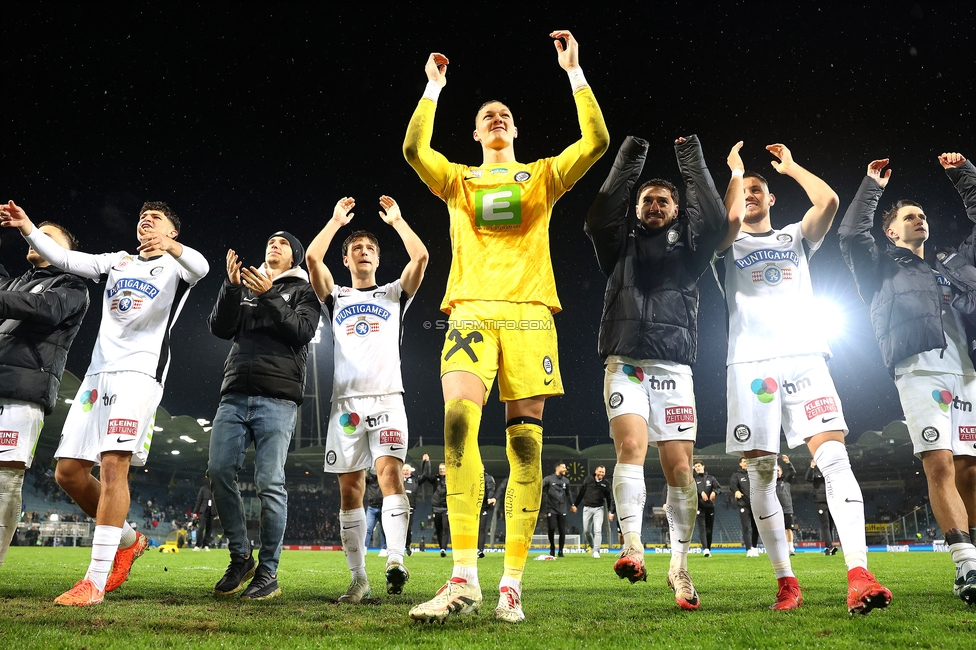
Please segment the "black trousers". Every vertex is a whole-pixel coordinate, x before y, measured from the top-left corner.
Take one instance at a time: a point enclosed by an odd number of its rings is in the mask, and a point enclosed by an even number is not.
[[[410,548],[412,541],[412,535],[413,517],[414,509],[412,506],[409,511],[408,518],[408,522],[406,536],[405,548]]]
[[[447,549],[450,543],[450,528],[447,509],[442,510],[438,508],[433,511],[435,531],[440,550],[441,549]]]
[[[487,535],[494,513],[494,509],[490,507],[482,510],[479,524],[478,545],[479,551],[483,551],[485,547],[485,542]]]
[[[742,529],[743,546],[749,549],[758,547],[759,537],[759,533],[750,507],[740,507],[740,522]]]
[[[710,549],[712,541],[713,529],[715,514],[714,508],[703,508],[698,510],[697,515],[697,522],[699,534],[699,540],[703,550]]]
[[[827,504],[817,504],[818,512],[820,520],[821,530],[821,538],[824,543],[826,549],[833,545],[834,535],[834,531],[836,531],[836,527],[828,508]]]
[[[213,544],[213,515],[209,512],[203,512],[199,518],[197,542],[197,547],[210,546]]]
[[[555,547],[555,534],[558,527],[559,533],[559,542],[558,549],[561,554],[564,548],[566,532],[566,515],[559,513],[550,513],[547,515],[548,535],[550,543],[550,549],[554,555]]]

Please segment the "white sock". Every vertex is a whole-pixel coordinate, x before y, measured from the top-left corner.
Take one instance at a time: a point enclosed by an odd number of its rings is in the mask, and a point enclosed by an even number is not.
[[[675,487],[668,484],[666,510],[670,531],[671,554],[670,563],[670,568],[676,568],[687,569],[687,557],[694,531],[698,503],[697,486],[693,481],[690,485],[683,487]]]
[[[641,533],[646,496],[646,487],[644,481],[644,466],[639,465],[619,463],[615,466],[612,484],[614,498],[617,505],[618,526],[624,537],[624,546],[643,548]]]
[[[775,457],[770,455],[757,458],[746,458],[747,468],[750,481],[750,500],[753,514],[758,531],[777,578],[793,577],[788,546],[786,541],[785,526],[782,508],[775,491]]]
[[[119,547],[119,543],[122,531],[121,527],[116,527],[96,524],[93,537],[91,559],[86,578],[92,581],[99,591],[103,591],[114,560],[115,555]]]
[[[406,535],[409,522],[409,502],[406,494],[393,494],[383,498],[382,509],[382,523],[387,542],[388,558],[387,562],[396,561],[402,563],[405,550]]]
[[[867,549],[865,533],[865,522],[862,492],[851,468],[846,446],[839,441],[829,440],[819,446],[813,458],[824,477],[829,511],[834,520],[848,570],[858,567],[867,568]]]
[[[959,530],[947,532],[945,535],[945,541],[949,546],[950,555],[957,568],[957,572],[963,576],[967,576],[970,571],[976,570],[976,547],[972,542],[971,538],[966,532]]]
[[[499,591],[503,588],[513,589],[521,596],[522,585],[522,581],[508,576],[503,576],[500,582],[499,587]]]
[[[22,504],[22,486],[25,470],[5,467],[0,469],[0,567],[2,565],[13,536],[16,531]]]
[[[477,566],[470,567],[455,565],[452,574],[452,578],[462,579],[474,586],[480,586],[478,574]]]
[[[350,510],[340,510],[339,514],[340,530],[340,537],[347,563],[353,578],[366,578],[365,561],[366,518],[364,509],[360,507]]]
[[[122,548],[130,548],[137,540],[136,532],[126,521],[121,528],[122,532],[119,547]]]

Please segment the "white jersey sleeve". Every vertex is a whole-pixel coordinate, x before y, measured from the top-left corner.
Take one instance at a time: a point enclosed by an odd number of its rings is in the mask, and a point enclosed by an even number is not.
[[[364,289],[334,286],[328,306],[334,343],[334,359],[335,365],[332,400],[397,393],[403,392],[400,364],[400,349],[403,314],[412,301],[401,288],[400,280],[385,285]]]
[[[52,265],[77,275],[91,279],[98,280],[107,273],[115,261],[123,252],[100,254],[96,255],[65,249],[42,231],[35,226],[30,234],[24,237],[33,249],[43,258]]]
[[[725,254],[725,291],[729,315],[729,347],[727,360],[729,364],[808,354],[821,354],[829,358],[830,349],[819,323],[809,269],[809,258],[823,242],[811,242],[803,238],[800,223],[794,223],[782,229],[760,234],[742,232]]]

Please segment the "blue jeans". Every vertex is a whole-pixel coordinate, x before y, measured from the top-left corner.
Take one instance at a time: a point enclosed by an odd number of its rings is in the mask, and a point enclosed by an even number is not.
[[[231,393],[222,397],[214,418],[210,442],[209,474],[214,500],[231,553],[247,556],[251,550],[248,538],[243,504],[237,481],[248,448],[253,441],[255,449],[255,469],[254,480],[261,503],[259,563],[276,575],[285,530],[287,513],[287,498],[284,469],[289,446],[297,422],[297,404],[288,400]]]
[[[380,530],[381,544],[380,548],[386,548],[386,543],[385,532],[382,527],[382,508],[378,507],[366,506],[366,513],[367,527],[365,543],[367,550],[370,546],[372,534],[378,518],[380,525]]]

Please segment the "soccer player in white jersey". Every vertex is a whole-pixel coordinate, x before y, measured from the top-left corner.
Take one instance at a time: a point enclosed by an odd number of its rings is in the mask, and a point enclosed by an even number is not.
[[[896,384],[916,455],[921,459],[934,515],[942,530],[956,569],[954,593],[970,606],[976,604],[976,550],[972,542],[976,532],[976,423],[971,404],[976,395],[976,373],[967,343],[974,338],[973,297],[976,293],[976,225],[958,248],[936,248],[934,256],[925,257],[930,224],[919,202],[899,199],[884,215],[881,224],[890,243],[884,250],[876,244],[871,232],[877,206],[890,178],[891,168],[882,174],[889,161],[885,158],[870,162],[862,183],[839,228],[841,249],[855,277],[860,295],[871,307],[871,318],[886,366]],[[938,160],[963,200],[969,219],[976,222],[976,167],[958,152],[945,152]]]
[[[796,163],[786,145],[775,144],[765,147],[778,159],[771,163],[777,172],[795,179],[813,203],[799,222],[773,230],[769,213],[776,200],[762,176],[746,171],[743,180],[745,211],[740,232],[720,243],[719,250],[724,250],[724,287],[729,313],[727,452],[745,457],[750,480],[750,499],[756,524],[780,586],[773,610],[791,610],[802,605],[801,591],[792,570],[781,505],[776,494],[776,456],[780,450],[780,428],[784,431],[790,449],[805,443],[825,476],[829,508],[836,522],[848,569],[848,610],[861,613],[887,606],[892,596],[867,570],[863,499],[851,467],[844,440],[847,431],[840,400],[826,366],[830,351],[822,331],[818,329],[808,259],[820,247],[838,208],[838,197],[825,182]],[[727,194],[727,202],[739,199]]]
[[[340,535],[353,582],[337,602],[357,604],[371,592],[365,569],[366,518],[363,503],[366,470],[375,465],[383,497],[382,522],[387,541],[386,581],[388,594],[400,594],[409,574],[403,562],[410,507],[403,483],[403,466],[408,440],[408,426],[404,407],[399,348],[402,317],[423,280],[428,258],[427,248],[402,217],[398,204],[389,196],[382,196],[380,217],[399,233],[410,259],[397,280],[378,287],[375,274],[381,257],[377,238],[367,231],[355,231],[342,243],[342,259],[351,276],[351,287],[338,286],[323,259],[337,231],[353,218],[354,199],[347,197],[338,200],[331,219],[309,246],[306,259],[313,288],[330,317],[335,349],[335,369],[331,411],[326,446],[325,471],[338,474],[340,489]]]
[[[146,202],[139,212],[137,256],[123,251],[94,255],[66,249],[35,227],[24,211],[12,202],[0,211],[2,225],[18,228],[34,250],[50,263],[77,275],[105,283],[101,321],[89,368],[63,426],[61,443],[55,455],[58,460],[55,476],[60,486],[96,522],[90,567],[84,577],[53,602],[60,605],[86,606],[101,603],[105,593],[118,587],[127,579],[133,561],[144,552],[149,540],[129,526],[126,519],[130,503],[128,479],[129,466],[145,466],[151,445],[153,424],[170,361],[170,332],[192,286],[206,275],[210,266],[200,253],[176,241],[181,221],[164,202]],[[100,480],[90,475],[94,464],[100,464]]]

